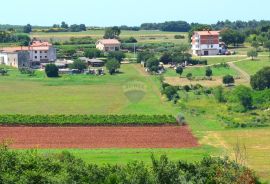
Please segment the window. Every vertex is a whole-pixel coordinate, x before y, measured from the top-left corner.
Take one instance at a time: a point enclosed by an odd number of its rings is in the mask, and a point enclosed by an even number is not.
[[[47,59],[47,56],[44,57]]]
[[[37,53],[37,51],[34,52]]]
[[[47,51],[44,51],[44,53],[47,53]]]
[[[35,59],[37,59],[37,56],[35,56]]]

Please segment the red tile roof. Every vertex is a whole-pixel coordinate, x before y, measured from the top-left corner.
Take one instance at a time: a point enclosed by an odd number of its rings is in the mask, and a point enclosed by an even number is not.
[[[194,32],[200,35],[201,36],[211,36],[211,35],[215,36],[219,35],[220,32],[218,31],[196,31],[198,32]]]
[[[98,42],[104,45],[115,45],[122,44],[116,39],[101,39],[103,40],[99,40]]]
[[[1,51],[8,52],[26,51],[32,50],[37,51],[45,51],[49,50],[49,47],[53,45],[48,42],[37,41],[33,41],[31,45],[27,47],[28,46],[18,47],[10,47],[0,48]]]

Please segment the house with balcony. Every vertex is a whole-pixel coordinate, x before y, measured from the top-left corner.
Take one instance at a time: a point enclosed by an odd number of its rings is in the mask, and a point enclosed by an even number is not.
[[[225,54],[226,50],[223,43],[222,45],[220,41],[221,40],[219,31],[195,31],[191,39],[192,41],[191,46],[192,44],[192,49],[193,55],[200,56],[216,55],[221,54]]]

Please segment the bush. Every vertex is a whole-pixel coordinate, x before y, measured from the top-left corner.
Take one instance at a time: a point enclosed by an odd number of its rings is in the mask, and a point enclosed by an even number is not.
[[[181,125],[185,125],[186,123],[185,117],[181,114],[178,114],[176,118],[176,121]]]
[[[87,68],[87,64],[84,62],[80,60],[75,60],[74,63],[70,64],[69,67],[71,69],[77,69],[81,72],[85,69]]]
[[[95,48],[90,48],[92,49],[86,49],[84,53],[84,56],[88,58],[97,58],[101,56],[101,51]]]
[[[9,71],[3,68],[0,68],[0,75],[5,76],[3,75],[7,75],[8,72]]]
[[[137,40],[133,37],[128,37],[130,38],[122,39],[121,38],[121,42],[124,43],[137,43]]]
[[[175,35],[174,38],[177,39],[185,39],[185,36],[183,35]]]
[[[19,72],[20,70],[21,74],[25,74],[30,76],[34,76],[35,74],[35,70],[32,69],[27,67],[21,67],[20,69],[19,67]]]
[[[173,86],[168,86],[166,87],[165,87],[162,93],[165,94],[169,101],[174,101],[176,103],[179,98],[178,93],[178,88]]]
[[[45,68],[45,72],[47,76],[48,77],[59,77],[59,73],[58,75],[59,70],[55,64],[48,64],[48,66],[47,64]]]
[[[251,76],[251,82],[250,82],[253,89],[258,90],[270,89],[270,67],[264,67],[264,68],[257,72],[255,75]]]
[[[18,125],[37,126],[52,125],[56,126],[79,125],[93,126],[114,125],[155,125],[172,124],[176,124],[176,118],[170,115],[23,115],[17,114],[19,115],[0,115],[0,125]]]
[[[223,77],[223,84],[228,85],[234,84],[235,81],[233,76],[229,75],[227,75]]]
[[[114,184],[118,183],[125,184],[169,184],[192,183],[204,183],[213,184],[217,183],[228,184],[232,183],[237,184],[247,183],[254,184],[259,182],[254,173],[248,168],[226,158],[204,157],[201,161],[197,162],[188,163],[184,161],[170,161],[166,155],[162,155],[158,160],[152,154],[151,163],[149,164],[137,161],[128,163],[127,165],[110,165],[106,164],[98,166],[98,165],[87,163],[66,151],[56,154],[38,154],[38,151],[34,150],[30,151],[17,151],[9,149],[5,146],[0,147],[0,148],[0,162],[1,166],[0,171],[0,179],[1,183],[38,183],[75,183]]]
[[[112,52],[109,52],[108,57],[108,59],[115,59],[120,62],[125,58],[125,56],[124,52],[120,51],[116,51]]]

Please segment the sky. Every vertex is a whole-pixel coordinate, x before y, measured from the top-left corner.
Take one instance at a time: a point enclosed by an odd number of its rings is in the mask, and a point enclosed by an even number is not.
[[[208,24],[215,23],[219,20],[224,20],[228,19],[232,21],[237,20],[270,20],[270,14],[268,10],[270,6],[270,0],[227,0],[223,1],[213,0],[0,0],[0,24],[24,25],[28,23],[35,25],[47,26],[64,21],[70,24],[78,24],[83,23],[89,26],[109,26],[118,25],[138,26],[142,23],[151,22],[158,22],[182,20],[189,22],[207,23]]]

